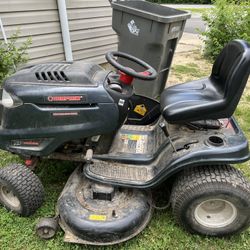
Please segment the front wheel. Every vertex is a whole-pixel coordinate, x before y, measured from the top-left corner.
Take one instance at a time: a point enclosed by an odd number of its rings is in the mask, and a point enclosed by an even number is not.
[[[179,224],[180,224],[191,233],[195,233],[212,236],[226,236],[238,233],[249,227],[250,223],[250,184],[244,177],[241,172],[230,166],[226,165],[219,165],[217,166],[202,166],[184,171],[174,184],[171,199],[172,206],[174,215]]]
[[[20,164],[13,164],[0,169],[0,203],[9,210],[14,212],[22,216],[29,216],[33,214],[42,204],[44,197],[44,191],[43,186],[41,182],[37,176],[30,170],[26,167]]]

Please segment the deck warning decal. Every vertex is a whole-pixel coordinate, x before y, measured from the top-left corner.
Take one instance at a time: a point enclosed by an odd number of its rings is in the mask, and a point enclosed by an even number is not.
[[[89,216],[89,220],[94,221],[106,221],[107,220],[107,216],[106,215],[94,214],[90,214]]]

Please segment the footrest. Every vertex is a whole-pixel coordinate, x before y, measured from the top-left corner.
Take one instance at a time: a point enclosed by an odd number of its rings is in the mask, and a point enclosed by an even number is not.
[[[85,165],[84,173],[88,178],[99,182],[108,183],[113,185],[130,187],[145,188],[150,188],[157,185],[161,182],[184,168],[196,165],[225,164],[232,164],[247,161],[249,157],[248,143],[246,138],[238,126],[234,119],[219,120],[222,125],[218,130],[209,129],[205,132],[201,130],[192,130],[180,125],[174,125],[170,129],[174,139],[174,144],[177,149],[175,153],[168,142],[161,144],[161,150],[158,150],[156,156],[149,161],[138,161],[139,156],[146,158],[148,151],[144,154],[137,154],[132,152],[129,148],[123,153],[114,150],[110,155],[105,155],[101,158],[93,158],[93,163]],[[115,145],[117,150],[122,149],[125,142],[118,137]],[[157,139],[150,139],[148,144],[153,148],[158,148],[154,146]],[[130,160],[124,161],[124,155]],[[145,134],[141,132],[140,136]]]
[[[140,165],[134,165],[126,164],[111,162],[96,160],[91,164],[88,164],[84,169],[86,176],[92,178],[100,180],[101,179],[116,181],[133,183],[134,182],[143,184],[153,178],[152,171],[150,166]]]

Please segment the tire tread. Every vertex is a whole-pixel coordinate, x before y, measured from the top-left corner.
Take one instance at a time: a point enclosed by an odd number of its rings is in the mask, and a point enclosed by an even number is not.
[[[20,215],[24,216],[28,216],[33,214],[42,204],[44,199],[44,189],[42,184],[38,177],[29,169],[25,166],[21,164],[12,164],[0,169],[0,179],[8,183],[15,191],[18,195],[22,206],[22,211],[20,211]]]
[[[183,201],[192,198],[197,191],[202,192],[207,189],[208,190],[212,188],[212,187],[220,189],[221,185],[222,185],[226,188],[224,189],[230,191],[230,189],[235,188],[244,192],[241,192],[246,200],[250,200],[250,184],[248,180],[243,176],[242,172],[229,165],[223,164],[225,165],[200,166],[196,167],[192,167],[185,170],[176,179],[172,189],[171,198],[171,204],[173,211],[174,216],[177,222],[189,231],[193,232],[188,226],[183,223],[181,216],[181,210],[183,205]]]

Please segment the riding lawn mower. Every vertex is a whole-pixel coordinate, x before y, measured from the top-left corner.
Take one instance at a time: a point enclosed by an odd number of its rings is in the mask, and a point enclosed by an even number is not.
[[[41,206],[44,199],[43,184],[31,169],[39,159],[65,160],[78,163],[77,168],[72,173],[59,197],[56,207],[55,217],[41,219],[36,228],[37,235],[44,239],[49,239],[54,236],[59,225],[65,233],[65,242],[98,245],[108,245],[127,241],[141,232],[148,224],[152,216],[155,205],[152,190],[161,185],[167,186],[170,193],[169,201],[176,221],[189,232],[209,236],[228,236],[241,232],[250,226],[250,182],[231,164],[238,164],[249,160],[248,142],[233,115],[247,82],[250,71],[250,45],[242,40],[235,40],[228,43],[216,59],[209,77],[169,87],[163,90],[159,100],[134,93],[133,78],[148,81],[156,79],[158,72],[145,61],[124,52],[107,52],[106,59],[118,71],[108,71],[96,64],[82,62],[64,63],[44,63],[23,68],[5,80],[1,93],[1,109],[0,148],[25,158],[25,164],[12,164],[0,169],[0,203],[8,209],[22,216],[30,216]],[[141,65],[144,71],[140,72],[121,64],[117,57]]]

